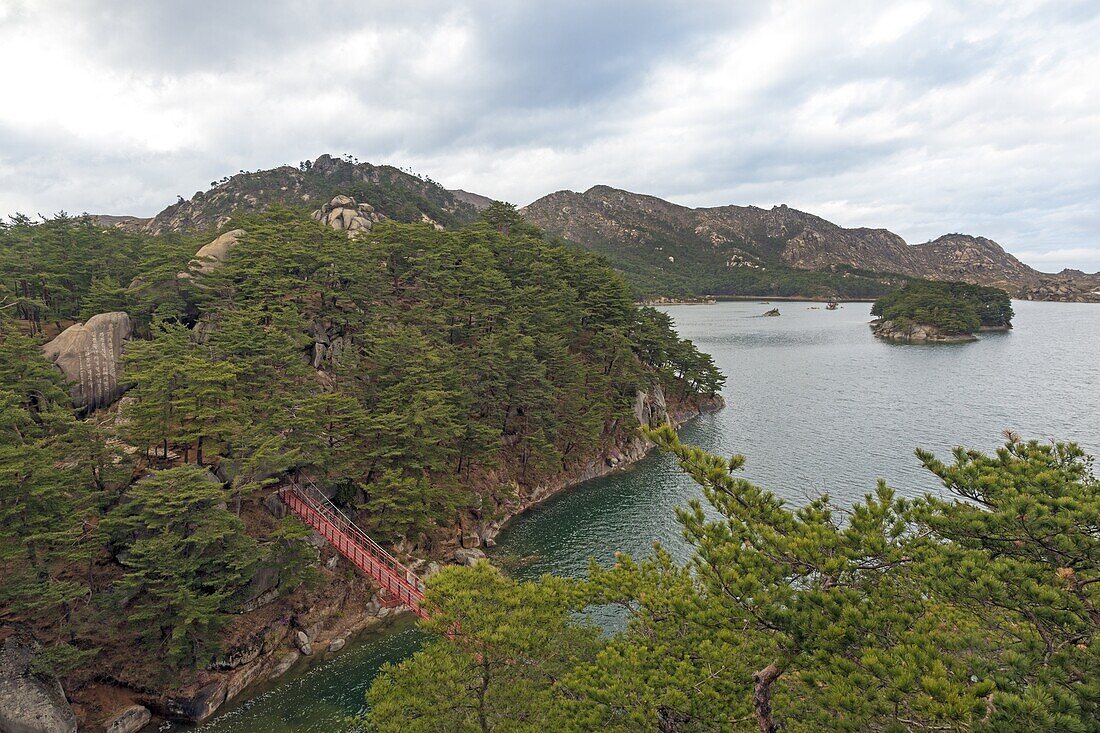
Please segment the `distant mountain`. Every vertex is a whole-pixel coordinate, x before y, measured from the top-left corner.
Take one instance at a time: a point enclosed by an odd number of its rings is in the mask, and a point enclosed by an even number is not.
[[[479,194],[473,193],[460,189],[451,189],[450,193],[454,195],[456,199],[470,204],[480,211],[486,209],[494,200],[490,198]]]
[[[132,217],[97,217],[100,221],[130,228],[140,221],[142,230],[155,234],[173,231],[217,229],[226,223],[234,212],[265,209],[275,204],[304,209],[315,209],[339,194],[351,196],[361,203],[368,203],[383,216],[403,222],[428,221],[446,226],[460,225],[476,218],[478,207],[432,181],[390,166],[353,162],[325,154],[298,167],[286,166],[254,172],[242,172],[213,183],[209,190],[196,192],[193,197],[169,206],[150,220],[136,220]],[[110,222],[111,219],[135,221]]]
[[[663,295],[741,294],[782,295],[794,286],[811,287],[798,295],[853,295],[852,290],[875,289],[875,282],[892,285],[881,277],[888,274],[939,280],[955,280],[1003,288],[1014,296],[1041,299],[1100,300],[1093,292],[1093,276],[1076,277],[1042,273],[1024,264],[990,239],[952,233],[923,244],[909,245],[900,236],[884,229],[843,228],[820,217],[782,205],[767,209],[750,206],[688,208],[654,197],[597,185],[582,193],[562,190],[539,199],[521,210],[528,220],[548,231],[600,252],[629,277],[644,294]],[[808,280],[807,271],[821,274],[818,281]]]

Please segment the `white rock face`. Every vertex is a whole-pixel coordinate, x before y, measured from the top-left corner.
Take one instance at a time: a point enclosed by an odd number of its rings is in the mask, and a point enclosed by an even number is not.
[[[132,336],[132,323],[126,312],[112,312],[93,316],[85,324],[74,324],[42,347],[44,355],[57,366],[72,384],[70,393],[75,405],[92,410],[109,405],[118,399],[125,388],[119,383],[120,359],[124,345]]]
[[[349,237],[353,238],[361,233],[370,231],[375,223],[383,218],[368,203],[359,204],[349,196],[338,195],[311,215],[313,219],[337,230],[346,231]]]

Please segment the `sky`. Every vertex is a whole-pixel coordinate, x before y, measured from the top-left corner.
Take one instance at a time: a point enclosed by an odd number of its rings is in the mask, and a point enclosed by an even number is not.
[[[846,226],[885,227],[916,244],[953,231],[988,236],[1038,270],[1100,267],[1100,1],[1032,1],[652,2],[647,0],[523,2],[229,1],[0,0],[0,213],[90,212],[147,216],[229,174],[313,159],[324,152],[410,169],[445,184],[523,205],[549,192],[606,184],[692,206],[788,204]]]

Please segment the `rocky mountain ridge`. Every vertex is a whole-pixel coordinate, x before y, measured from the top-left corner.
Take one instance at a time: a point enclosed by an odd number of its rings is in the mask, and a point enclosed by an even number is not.
[[[389,218],[404,222],[423,221],[448,226],[462,224],[476,217],[478,207],[457,192],[451,192],[434,182],[390,166],[357,162],[324,154],[313,161],[304,161],[297,167],[286,165],[267,170],[251,172],[245,171],[212,183],[210,190],[196,192],[189,200],[182,198],[153,217],[146,219],[128,216],[96,215],[94,219],[102,225],[153,234],[183,231],[211,231],[222,227],[235,212],[257,211],[276,205],[313,210],[340,195],[351,196],[378,214],[375,218]]]
[[[991,239],[955,233],[922,244],[908,245],[902,237],[885,229],[841,227],[818,216],[782,205],[767,209],[751,206],[689,208],[654,197],[597,185],[584,192],[559,191],[539,199],[520,210],[528,220],[548,231],[602,252],[618,266],[619,261],[641,262],[671,272],[690,264],[715,269],[786,267],[804,270],[847,268],[938,280],[954,280],[1003,288],[1016,297],[1050,300],[1100,300],[1097,285],[1100,276],[1065,271],[1056,275],[1038,271],[1024,264]]]
[[[655,197],[599,185],[581,193],[565,190],[545,195],[521,210],[528,220],[549,232],[607,256],[635,285],[642,295],[687,297],[737,294],[872,297],[899,284],[891,276],[961,281],[1002,288],[1018,299],[1100,301],[1100,275],[1068,270],[1055,274],[1040,272],[1024,264],[991,239],[957,233],[947,234],[928,242],[911,245],[887,228],[844,228],[818,216],[782,205],[767,209],[754,206],[686,207]],[[312,211],[331,204],[335,197],[349,197],[367,212],[365,220],[423,221],[438,226],[458,226],[471,220],[492,201],[487,197],[459,189],[448,190],[431,180],[395,168],[322,155],[314,161],[255,172],[241,172],[168,207],[152,218],[98,215],[99,224],[154,234],[179,231],[217,230],[236,212],[256,211],[276,204]],[[820,274],[812,284],[799,272]]]

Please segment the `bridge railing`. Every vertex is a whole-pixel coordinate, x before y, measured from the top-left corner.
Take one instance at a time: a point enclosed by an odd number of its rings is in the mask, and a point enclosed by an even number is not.
[[[307,478],[304,483],[297,483],[280,489],[279,493],[284,502],[299,513],[314,514],[322,525],[326,524],[339,534],[326,537],[339,551],[368,573],[392,596],[420,613],[419,603],[423,600],[424,585],[417,575],[391,555],[332,503],[324,493],[311,481]],[[324,536],[331,533],[324,532],[323,527],[314,527]],[[302,516],[312,526],[308,516]]]

